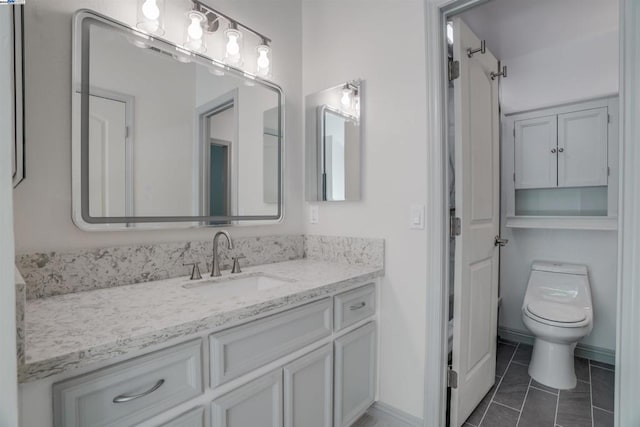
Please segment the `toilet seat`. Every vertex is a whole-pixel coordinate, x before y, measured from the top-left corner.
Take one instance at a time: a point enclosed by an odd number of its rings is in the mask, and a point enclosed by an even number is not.
[[[535,300],[528,303],[526,307],[525,314],[534,320],[547,324],[562,327],[578,327],[583,326],[588,319],[584,309],[571,305],[542,300]]]

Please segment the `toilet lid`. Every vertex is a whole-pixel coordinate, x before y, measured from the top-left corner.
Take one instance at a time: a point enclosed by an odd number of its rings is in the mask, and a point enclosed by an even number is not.
[[[532,301],[527,306],[528,311],[536,316],[550,321],[564,323],[576,323],[587,319],[583,309],[570,305],[557,303],[546,301]]]

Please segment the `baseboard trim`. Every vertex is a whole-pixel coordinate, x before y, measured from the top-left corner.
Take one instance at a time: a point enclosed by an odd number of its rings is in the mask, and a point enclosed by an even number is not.
[[[373,404],[367,411],[371,415],[384,420],[389,423],[391,427],[423,427],[423,420],[407,413],[392,406],[378,401]]]
[[[615,351],[595,346],[587,345],[579,343],[576,347],[575,352],[576,356],[608,364],[615,365]],[[513,329],[500,327],[498,330],[498,336],[506,340],[533,345],[535,338],[531,335],[522,331]]]

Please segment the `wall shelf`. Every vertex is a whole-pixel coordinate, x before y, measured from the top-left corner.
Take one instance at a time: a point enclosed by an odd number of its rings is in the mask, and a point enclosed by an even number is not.
[[[553,229],[591,230],[617,230],[618,221],[617,217],[598,217],[576,216],[511,216],[506,218],[506,222],[505,227],[510,228]]]

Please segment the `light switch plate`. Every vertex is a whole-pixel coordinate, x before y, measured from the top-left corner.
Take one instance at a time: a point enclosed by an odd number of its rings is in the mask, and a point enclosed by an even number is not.
[[[425,227],[424,221],[425,211],[425,205],[410,205],[410,229],[424,229]]]
[[[318,205],[311,205],[309,211],[309,222],[312,224],[317,224],[319,221],[319,209]]]

